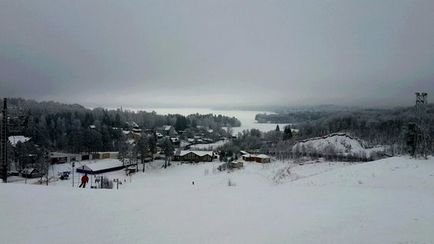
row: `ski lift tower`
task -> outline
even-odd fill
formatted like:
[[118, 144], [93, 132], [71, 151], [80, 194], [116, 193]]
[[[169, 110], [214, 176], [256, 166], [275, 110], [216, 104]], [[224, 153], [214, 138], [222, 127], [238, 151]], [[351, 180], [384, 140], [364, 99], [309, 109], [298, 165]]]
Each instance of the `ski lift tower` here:
[[420, 155], [426, 157], [427, 151], [428, 135], [427, 128], [425, 124], [426, 111], [427, 99], [427, 93], [423, 92], [416, 92], [416, 106], [415, 104], [417, 126], [418, 128], [418, 132], [416, 138], [416, 155]]
[[3, 109], [1, 114], [0, 139], [0, 172], [2, 180], [6, 183], [7, 181], [8, 162], [7, 155], [7, 150], [8, 130], [7, 122], [8, 124], [7, 105], [7, 100], [5, 97], [3, 100]]

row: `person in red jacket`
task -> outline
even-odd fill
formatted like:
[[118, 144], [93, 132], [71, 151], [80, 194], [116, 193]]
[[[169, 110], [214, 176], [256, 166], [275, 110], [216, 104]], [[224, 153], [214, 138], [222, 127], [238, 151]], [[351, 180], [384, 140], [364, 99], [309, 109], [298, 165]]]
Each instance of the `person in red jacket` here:
[[84, 188], [85, 188], [87, 183], [88, 183], [89, 179], [89, 178], [86, 173], [83, 177], [82, 175], [81, 181], [81, 185], [80, 183], [79, 188], [83, 187]]

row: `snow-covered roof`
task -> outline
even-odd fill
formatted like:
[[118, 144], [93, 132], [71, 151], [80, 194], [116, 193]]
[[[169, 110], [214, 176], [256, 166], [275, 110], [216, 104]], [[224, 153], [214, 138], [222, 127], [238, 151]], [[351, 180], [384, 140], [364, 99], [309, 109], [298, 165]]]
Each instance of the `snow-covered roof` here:
[[263, 154], [258, 154], [260, 155], [254, 155], [255, 157], [263, 159], [266, 159], [271, 158], [267, 155]]
[[268, 159], [272, 158], [270, 156], [263, 154], [246, 154], [242, 155], [242, 157], [247, 158], [253, 157], [254, 158]]
[[101, 160], [97, 160], [96, 162], [88, 161], [92, 163], [88, 163], [81, 167], [84, 169], [92, 171], [97, 171], [114, 168], [123, 166], [123, 163], [117, 159], [105, 159]]
[[20, 135], [16, 135], [18, 136], [10, 136], [8, 137], [9, 141], [11, 144], [11, 145], [15, 147], [18, 142], [24, 143], [30, 140], [31, 138]]
[[213, 156], [213, 152], [211, 151], [198, 151], [186, 150], [182, 150], [181, 152], [180, 150], [179, 156], [183, 156], [188, 154], [189, 153], [193, 153], [201, 157], [208, 155], [212, 157]]

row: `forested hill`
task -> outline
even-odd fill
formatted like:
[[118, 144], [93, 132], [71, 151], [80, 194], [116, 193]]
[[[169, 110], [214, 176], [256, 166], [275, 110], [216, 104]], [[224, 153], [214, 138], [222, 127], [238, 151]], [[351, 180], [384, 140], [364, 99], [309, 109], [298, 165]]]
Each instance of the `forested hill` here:
[[297, 125], [299, 129], [299, 137], [306, 138], [321, 136], [332, 133], [341, 132], [346, 132], [365, 140], [373, 144], [394, 145], [400, 148], [404, 148], [410, 123], [415, 123], [423, 132], [428, 138], [428, 146], [432, 151], [434, 146], [432, 139], [434, 138], [434, 105], [430, 104], [426, 106], [425, 111], [421, 113], [421, 117], [416, 116], [416, 110], [414, 106], [405, 108], [387, 109], [370, 109], [358, 110], [350, 112], [339, 112], [327, 115], [316, 120], [303, 122]]
[[102, 108], [89, 109], [77, 104], [64, 104], [56, 102], [40, 102], [18, 98], [8, 98], [8, 104], [10, 123], [10, 130], [11, 134], [19, 134], [31, 137], [33, 142], [38, 145], [54, 150], [77, 152], [92, 146], [94, 150], [106, 151], [117, 150], [117, 143], [122, 135], [122, 129], [131, 129], [131, 125], [135, 123], [142, 129], [155, 129], [164, 125], [172, 125], [178, 130], [183, 130], [198, 126], [202, 126], [206, 128], [216, 129], [226, 126], [238, 127], [241, 124], [239, 120], [233, 117], [209, 114], [205, 115], [194, 114], [188, 116], [176, 115], [160, 115], [153, 112], [149, 112], [141, 111], [137, 112], [119, 109], [115, 110], [110, 110]]

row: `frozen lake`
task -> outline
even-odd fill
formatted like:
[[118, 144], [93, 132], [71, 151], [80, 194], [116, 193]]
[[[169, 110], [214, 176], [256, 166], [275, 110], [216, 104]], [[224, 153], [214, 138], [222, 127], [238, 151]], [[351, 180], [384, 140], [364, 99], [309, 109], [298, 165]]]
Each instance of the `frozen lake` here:
[[[145, 108], [141, 109], [131, 109], [136, 110], [154, 111], [158, 114], [164, 114], [162, 115], [173, 114], [180, 114], [185, 116], [196, 113], [203, 114], [209, 114], [222, 115], [232, 117], [236, 117], [241, 122], [241, 126], [232, 128], [234, 135], [244, 130], [252, 129], [254, 128], [264, 132], [276, 129], [277, 124], [271, 123], [257, 123], [255, 119], [255, 115], [259, 113], [265, 113], [270, 114], [273, 112], [261, 111], [255, 111], [233, 110], [218, 110], [203, 108]], [[279, 124], [282, 131], [286, 124]]]

